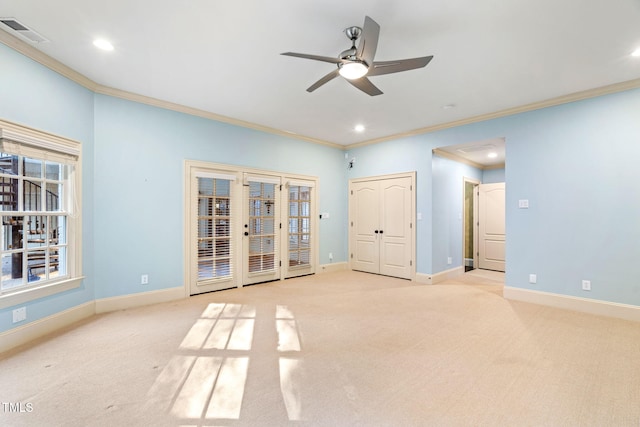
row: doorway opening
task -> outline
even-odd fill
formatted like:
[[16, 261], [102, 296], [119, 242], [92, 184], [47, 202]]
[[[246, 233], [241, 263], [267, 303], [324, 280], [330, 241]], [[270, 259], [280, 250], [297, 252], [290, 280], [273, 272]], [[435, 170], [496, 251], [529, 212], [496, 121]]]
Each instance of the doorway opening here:
[[[456, 274], [477, 269], [501, 271], [505, 271], [505, 244], [504, 211], [506, 143], [505, 138], [494, 138], [480, 141], [470, 142], [433, 149], [434, 205], [433, 226], [434, 230], [433, 251], [433, 267], [436, 274]], [[502, 186], [501, 191], [491, 187], [499, 184]], [[477, 196], [484, 192], [485, 198]]]
[[478, 244], [477, 239], [478, 232], [477, 229], [478, 216], [477, 209], [477, 198], [475, 197], [480, 181], [465, 177], [463, 179], [463, 233], [463, 249], [464, 273], [478, 268], [477, 251]]

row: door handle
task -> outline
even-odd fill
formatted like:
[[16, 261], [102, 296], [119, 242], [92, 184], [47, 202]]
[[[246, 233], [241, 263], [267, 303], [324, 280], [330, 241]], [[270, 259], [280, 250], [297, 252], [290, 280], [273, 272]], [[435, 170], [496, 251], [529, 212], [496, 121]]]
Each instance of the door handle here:
[[380, 230], [379, 233], [382, 234], [383, 234], [383, 230]]
[[379, 230], [375, 230], [374, 233], [377, 234], [379, 233]]
[[245, 231], [244, 234], [246, 236], [250, 235], [249, 234], [249, 232]]

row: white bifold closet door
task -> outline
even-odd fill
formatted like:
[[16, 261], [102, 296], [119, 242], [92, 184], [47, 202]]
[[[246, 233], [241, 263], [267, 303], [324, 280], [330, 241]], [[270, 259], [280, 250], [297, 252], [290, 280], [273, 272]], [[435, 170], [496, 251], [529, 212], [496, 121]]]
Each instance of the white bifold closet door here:
[[413, 269], [413, 187], [411, 175], [391, 178], [370, 180], [353, 180], [350, 184], [350, 225], [350, 259], [351, 269], [403, 278], [411, 278]]

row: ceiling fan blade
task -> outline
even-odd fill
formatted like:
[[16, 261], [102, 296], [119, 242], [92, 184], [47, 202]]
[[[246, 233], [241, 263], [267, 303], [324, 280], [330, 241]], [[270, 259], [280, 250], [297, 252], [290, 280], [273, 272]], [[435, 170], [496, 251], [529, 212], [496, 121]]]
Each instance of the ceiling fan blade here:
[[336, 64], [346, 62], [343, 60], [338, 58], [307, 54], [290, 52], [281, 53], [281, 55], [296, 57], [331, 63]]
[[320, 79], [306, 90], [309, 92], [312, 92], [321, 86], [325, 84], [339, 75], [339, 70], [337, 69], [329, 73]]
[[425, 67], [433, 58], [433, 56], [429, 56], [425, 57], [415, 58], [392, 61], [382, 61], [374, 62], [372, 66], [369, 69], [367, 76], [374, 76], [387, 74], [400, 72]]
[[360, 77], [362, 78], [352, 80], [346, 79], [349, 83], [371, 96], [380, 95], [384, 93], [374, 85], [369, 79], [365, 77]]
[[380, 27], [373, 19], [366, 15], [361, 36], [356, 56], [368, 64], [373, 64], [379, 37]]

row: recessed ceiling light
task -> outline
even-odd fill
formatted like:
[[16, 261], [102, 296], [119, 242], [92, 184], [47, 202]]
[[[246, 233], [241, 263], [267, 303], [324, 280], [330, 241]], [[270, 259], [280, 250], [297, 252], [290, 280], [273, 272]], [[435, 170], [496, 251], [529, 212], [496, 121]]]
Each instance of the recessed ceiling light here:
[[635, 57], [640, 57], [640, 47], [638, 48], [633, 52], [632, 53], [631, 55]]
[[363, 132], [365, 130], [365, 126], [361, 124], [359, 124], [355, 126], [354, 129], [357, 132]]
[[109, 51], [115, 50], [112, 44], [108, 41], [104, 39], [97, 39], [92, 43], [98, 48], [102, 50]]
[[493, 152], [489, 152], [487, 156], [490, 158], [495, 158], [497, 157], [497, 153]]
[[456, 105], [454, 104], [448, 104], [441, 107], [445, 110], [448, 110], [456, 108]]

